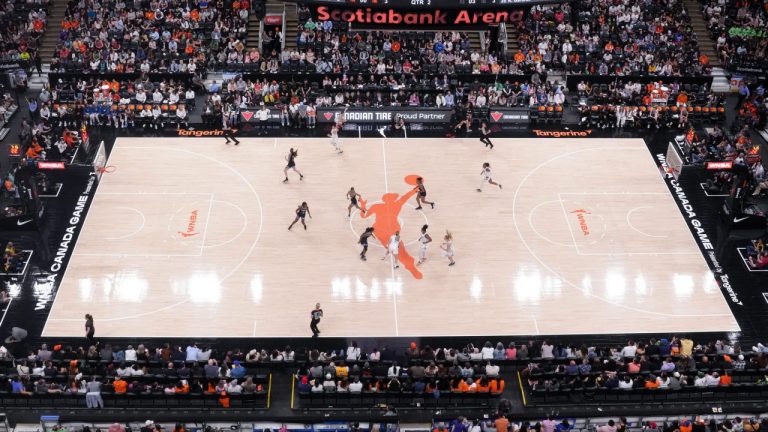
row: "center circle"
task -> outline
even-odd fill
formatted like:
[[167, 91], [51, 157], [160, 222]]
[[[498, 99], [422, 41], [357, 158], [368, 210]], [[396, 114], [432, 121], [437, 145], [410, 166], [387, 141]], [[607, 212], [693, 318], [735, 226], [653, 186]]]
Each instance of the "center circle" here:
[[[356, 209], [352, 215], [349, 219], [349, 224], [351, 232], [355, 235], [355, 239], [359, 239], [360, 235], [354, 228], [352, 223], [355, 217], [359, 217], [359, 210]], [[421, 210], [417, 210], [422, 216], [424, 220], [424, 224], [428, 224], [428, 220], [426, 214]], [[405, 224], [402, 218], [398, 214], [397, 220], [403, 230]], [[418, 238], [403, 244], [407, 246], [418, 243]], [[416, 208], [413, 204], [407, 203], [403, 207], [409, 207], [412, 209], [416, 210]], [[378, 243], [373, 243], [372, 241], [371, 245], [379, 247], [384, 249], [384, 246]], [[382, 201], [375, 201], [368, 204], [372, 206], [373, 204], [382, 203]]]

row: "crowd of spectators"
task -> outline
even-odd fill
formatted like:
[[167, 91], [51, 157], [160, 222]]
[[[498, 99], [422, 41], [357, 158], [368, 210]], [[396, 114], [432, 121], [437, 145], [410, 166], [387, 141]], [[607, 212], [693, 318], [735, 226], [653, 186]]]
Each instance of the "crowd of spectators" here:
[[376, 392], [425, 394], [439, 397], [440, 393], [479, 393], [502, 394], [505, 382], [500, 375], [500, 368], [493, 360], [504, 360], [504, 346], [493, 347], [489, 341], [481, 348], [470, 345], [461, 350], [425, 347], [420, 349], [412, 342], [407, 352], [407, 364], [402, 366], [396, 362], [381, 362], [381, 351], [375, 350], [364, 354], [354, 341], [341, 355], [323, 359], [318, 351], [315, 361], [300, 366], [296, 373], [297, 389], [300, 394], [319, 393], [351, 393]]
[[457, 31], [374, 31], [350, 30], [347, 23], [328, 21], [316, 22], [299, 10], [300, 25], [297, 31], [297, 49], [293, 51], [284, 50], [280, 54], [280, 70], [285, 72], [296, 71], [322, 73], [341, 73], [373, 75], [427, 74], [431, 77], [458, 74], [522, 74], [524, 70], [514, 63], [506, 62], [494, 51], [482, 51], [480, 47], [473, 47], [467, 32]]
[[229, 407], [229, 395], [266, 393], [265, 374], [254, 366], [262, 359], [250, 353], [246, 354], [241, 351], [222, 353], [220, 361], [213, 357], [211, 348], [193, 344], [184, 349], [168, 345], [155, 349], [148, 349], [142, 344], [122, 348], [105, 344], [98, 347], [94, 345], [86, 349], [57, 345], [50, 349], [44, 344], [40, 349], [14, 361], [15, 373], [11, 375], [9, 380], [0, 382], [0, 390], [15, 394], [58, 394], [85, 395], [89, 407], [103, 407], [102, 393], [116, 394], [153, 395], [200, 394], [217, 395], [220, 406]]
[[411, 76], [401, 75], [399, 81], [393, 76], [358, 76], [324, 76], [320, 82], [300, 81], [279, 81], [266, 78], [245, 79], [241, 76], [219, 83], [215, 82], [209, 87], [204, 116], [217, 122], [222, 117], [236, 119], [241, 110], [252, 110], [262, 104], [280, 114], [283, 126], [313, 126], [317, 108], [328, 107], [431, 107], [461, 110], [475, 110], [486, 111], [491, 107], [550, 107], [561, 106], [566, 103], [565, 88], [558, 83], [544, 82], [535, 74], [531, 80], [512, 81], [509, 77], [503, 81], [481, 82], [477, 80], [465, 81], [445, 75], [441, 77]]
[[755, 270], [762, 270], [768, 266], [768, 251], [765, 244], [765, 239], [761, 238], [752, 240], [747, 244], [745, 254], [746, 252], [746, 262], [750, 269]]
[[646, 342], [628, 341], [623, 348], [608, 348], [577, 346], [556, 346], [545, 340], [541, 346], [540, 357], [530, 362], [522, 375], [529, 388], [534, 391], [556, 391], [563, 388], [576, 389], [617, 388], [627, 390], [642, 388], [649, 389], [667, 389], [674, 390], [686, 387], [710, 387], [727, 386], [732, 383], [732, 373], [749, 369], [764, 370], [768, 365], [768, 354], [765, 347], [759, 344], [750, 350], [744, 350], [738, 345], [721, 340], [704, 345], [697, 345], [689, 338], [672, 337], [657, 339], [653, 338]]
[[94, 126], [109, 126], [115, 128], [126, 128], [138, 125], [146, 127], [161, 128], [167, 124], [186, 125], [190, 116], [188, 110], [195, 106], [196, 88], [201, 88], [202, 83], [196, 84], [195, 81], [168, 79], [151, 79], [148, 75], [144, 74], [134, 79], [118, 78], [107, 79], [88, 77], [76, 79], [59, 79], [40, 93], [40, 117], [57, 125], [79, 127], [83, 124]]
[[764, 84], [752, 85], [752, 86], [742, 81], [738, 89], [739, 97], [738, 115], [735, 124], [738, 127], [745, 125], [754, 128], [765, 128], [768, 123], [768, 98], [766, 98], [766, 90]]
[[765, 59], [768, 54], [768, 32], [765, 28], [768, 24], [768, 2], [762, 1], [734, 0], [710, 0], [703, 2], [702, 10], [712, 37], [716, 42], [716, 48], [719, 56], [723, 63], [730, 66], [759, 67], [765, 71], [768, 67], [768, 63]]
[[710, 161], [731, 161], [736, 165], [749, 166], [753, 173], [753, 179], [763, 179], [762, 165], [759, 160], [759, 149], [753, 142], [748, 128], [743, 128], [733, 135], [718, 125], [715, 125], [703, 134], [695, 133], [689, 133], [685, 140], [678, 140], [682, 145], [684, 156], [690, 163], [699, 164]]
[[27, 70], [33, 65], [40, 67], [40, 61], [37, 51], [39, 47], [41, 37], [46, 28], [47, 12], [49, 0], [9, 0], [0, 4], [0, 63], [11, 63], [18, 62]]
[[487, 393], [499, 395], [505, 390], [500, 364], [512, 364], [520, 368], [524, 384], [533, 391], [543, 390], [603, 388], [640, 389], [729, 386], [734, 372], [768, 369], [768, 347], [758, 344], [748, 349], [724, 339], [698, 345], [691, 338], [674, 336], [627, 342], [624, 346], [596, 346], [552, 343], [548, 340], [501, 343], [486, 342], [481, 346], [468, 345], [459, 349], [423, 346], [412, 343], [403, 352], [387, 348], [363, 350], [354, 342], [344, 349], [325, 351], [304, 348], [295, 350], [287, 346], [281, 349], [221, 350], [193, 343], [185, 346], [165, 344], [156, 348], [140, 344], [121, 347], [108, 344], [80, 347], [43, 345], [40, 349], [12, 359], [6, 348], [0, 349], [0, 361], [13, 360], [13, 373], [7, 370], [8, 381], [0, 382], [0, 391], [21, 394], [51, 393], [86, 394], [96, 390], [100, 392], [166, 395], [181, 394], [208, 394], [216, 396], [264, 392], [269, 368], [276, 365], [294, 367], [298, 391], [302, 394], [318, 393], [401, 392], [438, 395], [442, 393]]
[[250, 4], [248, 0], [219, 0], [213, 3], [206, 0], [197, 0], [190, 2], [178, 0], [162, 0], [155, 2], [135, 0], [70, 0], [59, 34], [59, 43], [51, 64], [51, 71], [64, 71], [100, 73], [109, 72], [135, 72], [204, 73], [208, 69], [218, 69], [230, 62], [241, 62], [246, 55], [245, 41]]
[[684, 129], [694, 122], [701, 121], [718, 123], [725, 119], [724, 98], [710, 91], [706, 85], [655, 82], [643, 84], [629, 80], [616, 80], [608, 84], [590, 84], [585, 81], [580, 82], [577, 87], [576, 104], [578, 104], [581, 117], [580, 123], [585, 126], [603, 129], [610, 128], [650, 128], [675, 127]]
[[603, 75], [699, 76], [709, 73], [709, 59], [699, 54], [697, 42], [686, 10], [681, 0], [625, 0], [610, 2], [602, 0], [589, 0], [572, 5], [568, 3], [551, 6], [535, 6], [527, 17], [523, 28], [518, 30], [519, 36], [520, 52], [512, 53], [514, 63], [538, 65], [542, 62], [545, 67], [578, 74]]
[[594, 422], [590, 419], [578, 418], [560, 418], [551, 415], [539, 421], [519, 421], [512, 415], [501, 412], [495, 415], [477, 419], [469, 419], [462, 417], [447, 422], [437, 422], [433, 425], [432, 432], [566, 432], [574, 430], [587, 430], [601, 432], [651, 431], [658, 432], [755, 432], [768, 429], [768, 419], [744, 417], [737, 416], [720, 420], [700, 416], [682, 417], [673, 420], [663, 417], [666, 421], [662, 420], [658, 417], [638, 418], [628, 419], [624, 417], [606, 420], [602, 418]]

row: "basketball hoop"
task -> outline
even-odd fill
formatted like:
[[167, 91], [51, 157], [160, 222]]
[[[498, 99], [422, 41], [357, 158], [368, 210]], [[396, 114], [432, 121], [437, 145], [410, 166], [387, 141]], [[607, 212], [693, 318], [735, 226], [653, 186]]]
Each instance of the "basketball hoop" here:
[[115, 171], [117, 167], [108, 165], [106, 166], [98, 166], [96, 167], [96, 171], [100, 174], [107, 173], [111, 173]]

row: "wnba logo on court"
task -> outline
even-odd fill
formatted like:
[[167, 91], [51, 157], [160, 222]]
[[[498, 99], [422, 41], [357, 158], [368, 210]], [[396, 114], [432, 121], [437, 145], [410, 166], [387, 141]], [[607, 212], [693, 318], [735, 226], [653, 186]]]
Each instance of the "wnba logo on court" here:
[[580, 228], [584, 236], [590, 235], [589, 227], [587, 223], [584, 215], [592, 213], [588, 211], [583, 209], [578, 209], [570, 212], [575, 213], [579, 222]]
[[193, 210], [189, 217], [187, 228], [185, 232], [179, 231], [178, 232], [183, 238], [190, 237], [199, 234], [196, 230], [195, 232], [198, 213], [198, 210]]

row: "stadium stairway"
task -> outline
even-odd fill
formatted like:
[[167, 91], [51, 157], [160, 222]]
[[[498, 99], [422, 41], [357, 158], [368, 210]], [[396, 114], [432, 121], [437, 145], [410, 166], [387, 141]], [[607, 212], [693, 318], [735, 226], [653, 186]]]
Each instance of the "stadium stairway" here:
[[46, 30], [42, 37], [41, 44], [39, 51], [41, 58], [45, 64], [49, 64], [59, 40], [59, 33], [61, 29], [61, 23], [64, 18], [67, 6], [67, 1], [63, 0], [57, 0], [52, 3], [48, 17]]
[[285, 37], [285, 48], [293, 50], [297, 48], [296, 42], [297, 40], [298, 17], [296, 4], [286, 3], [285, 6], [285, 29], [284, 33]]
[[470, 41], [471, 51], [477, 51], [482, 52], [481, 46], [482, 48], [481, 39], [481, 32], [479, 31], [469, 31], [468, 33], [468, 37]]
[[685, 0], [684, 3], [691, 21], [691, 25], [696, 36], [700, 52], [708, 56], [712, 71], [713, 81], [712, 86], [712, 90], [717, 93], [727, 93], [731, 91], [730, 86], [730, 81], [717, 54], [716, 47], [711, 37], [702, 11], [701, 4], [696, 0]]
[[513, 58], [514, 54], [518, 52], [520, 49], [518, 38], [518, 34], [510, 29], [508, 29], [507, 36], [507, 58], [509, 59]]
[[260, 21], [255, 13], [251, 13], [248, 18], [246, 38], [246, 48], [255, 48], [259, 49], [259, 41]]
[[697, 39], [699, 48], [701, 53], [709, 57], [710, 64], [714, 67], [718, 67], [722, 66], [717, 54], [714, 43], [711, 38], [710, 33], [706, 24], [706, 20], [704, 16], [699, 2], [695, 0], [685, 0], [684, 4], [687, 9], [691, 22], [692, 27]]

